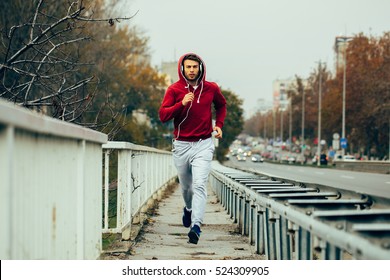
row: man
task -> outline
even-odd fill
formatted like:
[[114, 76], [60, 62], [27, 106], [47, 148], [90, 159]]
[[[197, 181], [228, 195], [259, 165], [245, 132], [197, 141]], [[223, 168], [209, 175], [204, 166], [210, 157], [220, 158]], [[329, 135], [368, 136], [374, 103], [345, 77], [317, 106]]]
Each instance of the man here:
[[[184, 227], [191, 227], [188, 235], [190, 243], [197, 244], [201, 233], [200, 229], [204, 216], [207, 197], [207, 186], [208, 178], [211, 168], [211, 163], [215, 148], [211, 137], [214, 130], [216, 138], [222, 138], [222, 130], [226, 113], [226, 101], [217, 84], [207, 81], [205, 64], [198, 55], [191, 53], [182, 56], [179, 60], [178, 65], [179, 80], [173, 84], [167, 89], [159, 111], [160, 119], [163, 123], [174, 119], [173, 160], [178, 172], [179, 180], [185, 205], [182, 220]], [[215, 108], [215, 127], [212, 126], [212, 104]]]

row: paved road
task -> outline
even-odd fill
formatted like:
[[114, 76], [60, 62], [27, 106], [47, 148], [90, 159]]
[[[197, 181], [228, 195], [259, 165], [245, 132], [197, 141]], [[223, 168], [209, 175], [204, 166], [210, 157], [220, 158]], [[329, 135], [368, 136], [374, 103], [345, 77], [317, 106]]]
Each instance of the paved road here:
[[[266, 259], [255, 253], [255, 247], [249, 244], [248, 238], [237, 233], [237, 227], [227, 214], [224, 208], [220, 205], [211, 189], [208, 190], [209, 194], [204, 223], [200, 240], [197, 245], [187, 243], [188, 239], [187, 234], [189, 229], [183, 227], [181, 223], [183, 203], [181, 195], [180, 188], [176, 187], [173, 193], [159, 203], [158, 209], [154, 215], [148, 218], [150, 223], [145, 226], [137, 238], [138, 242], [122, 242], [122, 248], [116, 251], [112, 250], [111, 254], [102, 255], [102, 259], [153, 260], [151, 259], [166, 260], [242, 260]], [[123, 246], [128, 247], [124, 249]]]
[[306, 166], [284, 164], [260, 163], [254, 163], [249, 160], [245, 162], [239, 162], [233, 158], [232, 160], [225, 162], [225, 165], [232, 167], [245, 168], [249, 170], [253, 170], [272, 177], [284, 178], [301, 182], [311, 183], [315, 183], [329, 186], [358, 192], [385, 198], [390, 199], [390, 175], [386, 174], [379, 174], [375, 173], [340, 170], [328, 168], [321, 168]]

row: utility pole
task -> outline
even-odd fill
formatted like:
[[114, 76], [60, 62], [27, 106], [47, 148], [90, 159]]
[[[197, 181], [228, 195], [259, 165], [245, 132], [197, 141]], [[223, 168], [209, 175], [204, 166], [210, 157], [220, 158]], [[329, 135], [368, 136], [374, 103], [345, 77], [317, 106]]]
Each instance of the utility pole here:
[[[346, 139], [345, 138], [345, 121], [346, 115], [345, 117], [346, 103], [346, 61], [346, 54], [347, 56], [346, 49], [347, 49], [346, 44], [346, 38], [344, 41], [344, 58], [343, 77], [343, 83], [342, 102], [342, 138]], [[345, 148], [342, 148], [342, 155], [344, 158], [345, 152]]]
[[319, 63], [319, 90], [318, 113], [318, 142], [317, 151], [318, 157], [317, 162], [317, 166], [320, 166], [321, 148], [321, 109], [322, 89], [322, 81], [321, 64], [321, 60]]
[[290, 112], [289, 121], [289, 138], [290, 142], [289, 147], [291, 153], [292, 151], [291, 152], [292, 142], [292, 95], [290, 98], [290, 110], [289, 114]]
[[[343, 42], [343, 55], [343, 80], [342, 101], [342, 134], [341, 138], [345, 140], [346, 134], [345, 130], [346, 114], [346, 77], [347, 57], [347, 42], [351, 40], [353, 38], [345, 36], [341, 36], [343, 37], [338, 37], [336, 38], [337, 42]], [[342, 156], [346, 155], [345, 154], [345, 148], [342, 148]]]
[[280, 109], [281, 124], [281, 128], [280, 132], [281, 142], [283, 146], [283, 111], [284, 110]]
[[305, 132], [304, 128], [305, 114], [305, 87], [303, 84], [302, 101], [302, 121], [301, 130], [302, 128], [301, 135], [301, 142], [302, 140], [301, 147], [302, 161], [302, 165], [303, 165], [305, 160], [304, 159], [305, 142], [304, 137], [305, 137], [304, 132]]
[[272, 158], [274, 162], [276, 158], [275, 151], [276, 134], [276, 118], [275, 107], [272, 112], [273, 112], [273, 139]]

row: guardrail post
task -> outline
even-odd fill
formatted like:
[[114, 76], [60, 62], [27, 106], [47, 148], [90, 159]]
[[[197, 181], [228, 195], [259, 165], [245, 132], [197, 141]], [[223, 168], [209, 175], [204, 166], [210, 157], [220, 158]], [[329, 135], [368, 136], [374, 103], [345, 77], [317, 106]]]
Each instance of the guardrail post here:
[[327, 260], [340, 260], [341, 258], [341, 250], [337, 247], [334, 245], [328, 244], [327, 242], [325, 258]]
[[233, 219], [234, 215], [234, 192], [233, 188], [229, 187], [229, 209], [228, 213], [230, 214], [230, 218]]
[[216, 193], [219, 199], [220, 203], [225, 210], [226, 210], [226, 188], [224, 184], [223, 183], [219, 181], [214, 178], [213, 183], [214, 184], [216, 189]]
[[281, 228], [281, 220], [280, 215], [273, 213], [273, 218], [272, 218], [274, 225], [274, 236], [275, 242], [274, 240], [275, 246], [275, 253], [277, 261], [282, 259], [282, 255]]
[[257, 254], [264, 255], [265, 253], [265, 209], [262, 207], [258, 206], [256, 218], [256, 240], [255, 245]]
[[228, 201], [227, 206], [228, 216], [229, 214], [230, 218], [232, 218], [233, 200], [233, 190], [231, 186], [230, 185], [226, 185], [227, 187], [227, 191]]
[[244, 210], [243, 212], [245, 206], [244, 205], [245, 201], [244, 197], [242, 193], [240, 193], [238, 199], [238, 228], [241, 229], [241, 233], [243, 230], [244, 212]]
[[275, 248], [275, 219], [273, 218], [273, 214], [271, 210], [267, 208], [265, 212], [265, 249], [266, 255], [268, 260], [274, 260], [276, 259]]
[[288, 220], [285, 218], [284, 217], [280, 217], [280, 232], [281, 252], [281, 259], [284, 260], [290, 260], [291, 258], [291, 242], [290, 244], [291, 239], [289, 234], [288, 231]]
[[295, 227], [294, 223], [289, 220], [287, 222], [287, 231], [288, 237], [287, 235], [288, 249], [288, 253], [287, 253], [289, 257], [288, 258], [289, 260], [293, 259], [294, 251], [294, 246], [295, 234], [294, 227]]
[[250, 201], [243, 197], [243, 218], [242, 233], [243, 235], [248, 236], [249, 234], [250, 214]]
[[295, 243], [296, 241], [295, 247], [296, 259], [301, 260], [311, 260], [312, 258], [311, 237], [310, 232], [300, 227], [298, 227], [295, 231]]
[[[222, 182], [221, 183], [223, 190], [223, 194], [224, 198], [223, 200], [224, 204], [224, 208], [227, 212], [229, 208], [229, 190], [226, 184]], [[229, 214], [228, 212], [227, 214]]]
[[256, 208], [255, 204], [251, 203], [250, 208], [250, 224], [249, 237], [250, 245], [254, 245], [255, 243], [255, 238], [256, 226], [255, 228], [256, 222]]
[[234, 223], [238, 223], [238, 219], [237, 217], [239, 210], [238, 211], [239, 200], [239, 196], [238, 198], [239, 193], [235, 191], [234, 190], [233, 205], [233, 219]]

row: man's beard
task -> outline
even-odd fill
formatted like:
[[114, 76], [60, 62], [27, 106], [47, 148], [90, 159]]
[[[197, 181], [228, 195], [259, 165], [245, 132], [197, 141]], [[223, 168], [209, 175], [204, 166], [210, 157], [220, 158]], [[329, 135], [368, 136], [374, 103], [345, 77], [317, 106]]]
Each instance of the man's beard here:
[[195, 77], [191, 79], [189, 76], [185, 75], [185, 76], [187, 80], [188, 81], [192, 82], [196, 82], [197, 81], [199, 77], [199, 72]]

